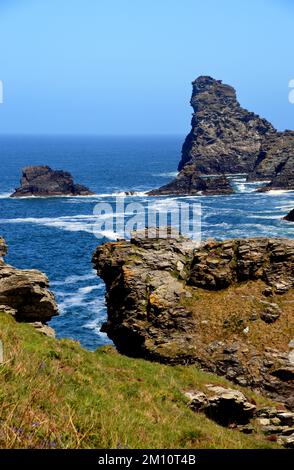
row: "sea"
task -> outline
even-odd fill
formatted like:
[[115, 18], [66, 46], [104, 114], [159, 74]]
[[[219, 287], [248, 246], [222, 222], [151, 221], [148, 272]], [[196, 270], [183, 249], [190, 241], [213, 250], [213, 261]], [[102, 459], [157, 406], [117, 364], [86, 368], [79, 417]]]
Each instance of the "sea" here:
[[[106, 231], [104, 237], [97, 237], [95, 207], [101, 202], [115, 206], [117, 196], [121, 196], [126, 192], [135, 192], [124, 199], [129, 203], [139, 203], [144, 207], [152, 203], [157, 210], [164, 210], [171, 201], [184, 200], [201, 204], [201, 236], [203, 240], [212, 237], [218, 239], [270, 236], [294, 238], [294, 225], [281, 219], [294, 207], [294, 191], [271, 191], [267, 193], [255, 193], [258, 183], [247, 183], [244, 175], [237, 175], [230, 178], [236, 193], [226, 196], [198, 196], [186, 198], [157, 197], [151, 198], [146, 195], [147, 191], [167, 183], [176, 175], [184, 136], [84, 136], [0, 136], [1, 175], [0, 180], [0, 235], [5, 238], [9, 249], [5, 262], [20, 268], [35, 268], [46, 273], [58, 303], [60, 315], [52, 319], [50, 323], [59, 338], [69, 338], [79, 341], [83, 347], [92, 350], [111, 342], [100, 329], [107, 316], [104, 284], [93, 269], [91, 259], [96, 245], [115, 239], [115, 234]], [[76, 182], [87, 186], [95, 193], [92, 197], [60, 197], [13, 199], [8, 197], [19, 184], [22, 167], [30, 165], [48, 165], [53, 168], [70, 171]]]

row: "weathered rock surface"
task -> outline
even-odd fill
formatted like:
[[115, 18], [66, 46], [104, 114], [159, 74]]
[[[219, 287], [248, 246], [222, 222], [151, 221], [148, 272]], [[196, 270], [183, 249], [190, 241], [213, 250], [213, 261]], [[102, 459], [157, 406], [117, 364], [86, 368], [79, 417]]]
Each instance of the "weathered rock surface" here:
[[259, 408], [239, 390], [213, 385], [207, 384], [202, 386], [202, 390], [196, 390], [184, 391], [184, 394], [188, 401], [187, 405], [193, 411], [199, 413], [203, 413], [209, 418], [215, 421], [219, 424], [234, 429], [243, 433], [250, 434], [254, 433], [258, 430], [264, 433], [269, 440], [277, 441], [281, 445], [287, 448], [294, 448], [294, 413], [286, 410], [282, 404], [277, 405], [280, 408], [269, 407]]
[[203, 174], [247, 173], [252, 170], [265, 138], [276, 132], [273, 126], [267, 121], [241, 107], [237, 100], [236, 93], [234, 88], [210, 77], [200, 76], [192, 83], [193, 87], [191, 102], [194, 112], [191, 124], [192, 128], [185, 141], [182, 151], [182, 158], [179, 165], [179, 171], [189, 162], [195, 163], [197, 170]]
[[258, 389], [278, 400], [285, 402], [289, 408], [293, 407], [293, 382], [294, 376], [292, 352], [289, 345], [294, 333], [293, 318], [294, 240], [264, 238], [232, 240], [221, 242], [210, 240], [197, 247], [194, 243], [183, 238], [158, 239], [144, 238], [138, 233], [128, 242], [107, 243], [97, 248], [92, 259], [98, 273], [106, 283], [107, 295], [108, 319], [102, 328], [114, 342], [120, 352], [133, 356], [138, 356], [173, 364], [195, 363], [205, 369], [225, 376], [238, 384]]
[[[190, 194], [189, 189], [193, 194], [201, 185], [201, 175], [218, 175], [246, 173], [249, 180], [272, 180], [263, 190], [276, 189], [294, 189], [294, 131], [279, 132], [266, 120], [240, 106], [234, 88], [208, 76], [200, 76], [192, 83], [193, 87], [191, 102], [194, 111], [191, 124], [192, 128], [185, 141], [182, 148], [182, 157], [178, 167], [180, 173], [176, 179], [163, 187], [153, 191], [151, 195], [164, 194]], [[220, 184], [215, 194], [227, 193], [228, 184]]]
[[43, 197], [68, 195], [72, 196], [83, 195], [89, 195], [93, 194], [87, 187], [74, 183], [72, 176], [68, 172], [52, 170], [49, 166], [31, 166], [23, 168], [22, 172], [21, 185], [10, 197], [21, 197], [36, 196]]
[[286, 220], [292, 222], [294, 222], [294, 209], [293, 209], [283, 218]]
[[31, 323], [30, 324], [40, 333], [41, 333], [46, 336], [53, 338], [55, 338], [55, 330], [51, 327], [41, 322], [37, 322], [39, 321]]
[[197, 172], [194, 165], [185, 165], [183, 170], [179, 174], [176, 179], [164, 186], [156, 190], [153, 190], [148, 193], [150, 196], [171, 195], [191, 195], [204, 194], [206, 195], [229, 194], [233, 192], [228, 180], [224, 175], [211, 177], [201, 177]]
[[247, 424], [253, 417], [257, 407], [247, 399], [243, 393], [238, 390], [230, 389], [213, 385], [207, 385], [208, 393], [193, 391], [186, 392], [185, 395], [189, 401], [189, 407], [194, 411], [204, 412], [206, 416], [212, 419], [221, 425], [226, 426], [240, 424]]
[[263, 433], [277, 440], [277, 442], [287, 448], [294, 448], [294, 414], [286, 410], [278, 410], [275, 408], [268, 407], [257, 410], [256, 415], [260, 417], [256, 421], [257, 425], [261, 426]]
[[4, 263], [3, 258], [7, 250], [4, 240], [0, 237], [0, 304], [1, 306], [0, 311], [12, 314], [18, 321], [33, 322], [38, 321], [44, 323], [48, 321], [54, 316], [58, 315], [57, 305], [53, 295], [48, 289], [49, 285], [47, 277], [42, 273], [36, 270], [24, 270], [18, 269]]
[[281, 189], [294, 190], [294, 131], [287, 131], [285, 132], [278, 132], [266, 140], [257, 159], [254, 169], [248, 176], [248, 180], [271, 180], [269, 183], [259, 189], [260, 192], [276, 189]]
[[[256, 239], [243, 239], [231, 240], [220, 242], [211, 241], [204, 244], [200, 249], [195, 251], [191, 265], [189, 278], [188, 282], [192, 285], [198, 287], [215, 290], [222, 289], [234, 284], [250, 280], [255, 280], [260, 279], [273, 288], [278, 294], [283, 286], [285, 290], [292, 288], [294, 284], [294, 240], [286, 239], [254, 238]], [[263, 301], [267, 307], [269, 302]]]

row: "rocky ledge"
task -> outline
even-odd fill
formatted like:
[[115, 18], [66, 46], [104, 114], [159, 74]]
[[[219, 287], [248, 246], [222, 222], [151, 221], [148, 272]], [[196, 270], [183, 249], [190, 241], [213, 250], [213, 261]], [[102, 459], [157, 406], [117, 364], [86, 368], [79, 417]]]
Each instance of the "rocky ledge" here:
[[253, 434], [258, 428], [266, 435], [268, 439], [278, 443], [287, 448], [294, 448], [294, 413], [283, 409], [283, 405], [279, 404], [275, 407], [267, 407], [257, 408], [256, 403], [249, 399], [239, 390], [214, 385], [210, 384], [206, 384], [206, 391], [192, 390], [185, 392], [189, 408], [198, 414], [202, 412], [209, 418], [221, 425], [236, 429], [246, 434]]
[[21, 186], [15, 190], [11, 197], [18, 198], [22, 197], [35, 196], [43, 197], [54, 196], [68, 196], [89, 195], [93, 194], [87, 187], [74, 183], [73, 179], [70, 173], [59, 170], [53, 170], [48, 166], [30, 166], [22, 169]]
[[233, 190], [230, 185], [228, 180], [224, 175], [212, 177], [201, 177], [196, 170], [194, 165], [186, 165], [182, 171], [179, 174], [176, 179], [159, 189], [151, 191], [147, 194], [151, 196], [172, 195], [200, 195], [198, 194], [210, 195], [231, 194]]
[[49, 285], [47, 277], [39, 271], [35, 270], [24, 270], [18, 269], [6, 264], [3, 259], [7, 251], [5, 241], [0, 236], [0, 312], [10, 313], [17, 321], [33, 323], [38, 330], [46, 334], [53, 335], [53, 331], [46, 324], [52, 317], [58, 315], [58, 310], [56, 302], [53, 295], [49, 290]]
[[284, 218], [284, 220], [291, 221], [289, 222], [294, 222], [294, 209], [292, 209]]
[[[230, 174], [247, 174], [250, 181], [261, 180], [271, 180], [262, 190], [279, 189], [294, 189], [294, 177], [293, 173], [294, 161], [294, 131], [279, 132], [266, 120], [240, 106], [234, 88], [208, 76], [201, 76], [191, 83], [193, 87], [191, 102], [194, 111], [191, 124], [191, 130], [186, 138], [182, 148], [182, 156], [178, 168], [180, 172], [175, 180], [157, 190], [152, 191], [150, 195], [171, 194], [189, 194], [190, 188], [193, 194], [202, 186], [201, 175], [219, 175]], [[214, 194], [227, 194], [228, 184], [221, 183]], [[194, 178], [190, 178], [192, 169], [194, 173]]]
[[130, 356], [135, 356], [172, 364], [194, 363], [206, 370], [222, 375], [239, 384], [259, 390], [277, 400], [283, 402], [290, 408], [294, 406], [293, 397], [294, 361], [293, 326], [294, 240], [265, 238], [229, 240], [221, 242], [209, 240], [198, 246], [183, 237], [165, 239], [145, 238], [143, 233], [139, 232], [129, 241], [122, 241], [98, 246], [93, 256], [93, 262], [98, 274], [106, 282], [107, 294], [108, 319], [102, 328], [114, 342], [120, 352]]

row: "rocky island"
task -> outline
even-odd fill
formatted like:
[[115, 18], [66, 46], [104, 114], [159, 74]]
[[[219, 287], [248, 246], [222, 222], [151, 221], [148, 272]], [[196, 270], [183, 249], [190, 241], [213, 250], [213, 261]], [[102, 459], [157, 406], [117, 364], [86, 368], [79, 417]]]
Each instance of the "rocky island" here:
[[42, 197], [57, 196], [84, 196], [93, 194], [88, 188], [79, 184], [75, 184], [70, 173], [59, 170], [53, 170], [48, 166], [29, 166], [22, 169], [21, 186], [15, 190], [15, 191], [10, 197], [17, 198], [32, 196]]
[[261, 181], [271, 180], [261, 190], [266, 191], [272, 189], [294, 189], [294, 131], [279, 132], [266, 120], [240, 106], [234, 88], [208, 76], [199, 76], [192, 84], [193, 88], [191, 102], [194, 111], [191, 124], [192, 128], [186, 138], [182, 148], [182, 156], [178, 167], [179, 173], [177, 178], [161, 188], [151, 191], [149, 195], [176, 194], [195, 194], [199, 191], [206, 192], [204, 176], [211, 175], [220, 175], [221, 179], [211, 176], [207, 193], [224, 194], [231, 192], [228, 183], [223, 175], [228, 174], [247, 174], [249, 181]]
[[139, 231], [131, 240], [105, 244], [97, 247], [93, 257], [93, 262], [98, 274], [106, 283], [107, 295], [108, 319], [102, 328], [114, 342], [120, 352], [133, 357], [141, 357], [169, 364], [196, 364], [202, 369], [222, 375], [240, 385], [250, 387], [284, 403], [290, 408], [294, 407], [293, 397], [294, 361], [293, 352], [294, 252], [294, 241], [289, 239], [261, 238], [227, 240], [222, 242], [208, 240], [199, 246], [184, 238], [173, 238], [167, 239], [147, 238]]

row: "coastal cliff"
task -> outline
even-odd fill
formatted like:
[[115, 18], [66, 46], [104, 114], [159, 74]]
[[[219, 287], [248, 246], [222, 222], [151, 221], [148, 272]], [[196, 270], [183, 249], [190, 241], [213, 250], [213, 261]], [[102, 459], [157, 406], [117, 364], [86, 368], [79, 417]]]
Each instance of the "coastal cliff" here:
[[44, 197], [53, 196], [66, 196], [89, 195], [93, 194], [88, 188], [79, 184], [75, 184], [70, 173], [59, 170], [53, 170], [48, 166], [30, 166], [22, 169], [21, 186], [15, 190], [15, 191], [10, 197], [17, 198], [32, 196]]
[[[201, 76], [191, 83], [193, 87], [191, 102], [193, 113], [190, 132], [187, 136], [182, 148], [182, 154], [178, 168], [180, 172], [177, 178], [161, 188], [151, 191], [149, 195], [174, 194], [194, 194], [198, 191], [202, 191], [200, 183], [205, 175], [221, 175], [224, 182], [224, 174], [248, 174], [248, 181], [269, 180], [271, 181], [262, 188], [263, 192], [272, 189], [294, 189], [294, 131], [279, 132], [266, 120], [240, 106], [234, 88], [208, 76]], [[221, 194], [228, 194], [229, 183], [218, 185], [217, 178], [211, 189], [210, 193]], [[191, 175], [193, 171], [197, 185], [191, 185]]]
[[194, 363], [204, 369], [224, 376], [240, 385], [251, 387], [286, 403], [289, 408], [293, 407], [293, 343], [293, 325], [294, 241], [286, 239], [274, 239], [266, 238], [231, 240], [220, 242], [209, 240], [197, 248], [194, 243], [183, 238], [158, 239], [144, 238], [138, 232], [130, 242], [107, 243], [97, 248], [92, 259], [98, 274], [106, 282], [107, 294], [108, 319], [102, 328], [114, 342], [120, 352], [130, 356], [136, 356], [171, 364], [183, 364]]
[[[68, 339], [58, 340], [41, 335], [28, 322], [37, 318], [44, 321], [57, 313], [56, 305], [53, 297], [48, 290], [48, 281], [44, 274], [31, 270], [18, 270], [4, 264], [3, 257], [7, 250], [4, 240], [0, 237], [0, 298], [5, 304], [0, 306], [0, 382], [2, 406], [0, 442], [1, 448], [111, 448], [267, 448], [294, 447], [293, 427], [294, 413], [289, 412], [282, 403], [278, 404], [243, 386], [234, 385], [225, 378], [203, 371], [189, 363], [175, 367], [120, 355], [112, 346], [99, 348], [94, 352], [83, 349], [78, 342]], [[132, 263], [139, 267], [142, 250], [150, 249], [146, 267], [155, 266], [162, 271], [150, 281], [159, 283], [161, 277], [166, 279], [166, 297], [164, 284], [161, 294], [172, 306], [176, 295], [182, 292], [176, 283], [177, 279], [184, 281], [194, 244], [184, 239], [170, 242], [170, 251], [163, 246], [169, 241], [159, 241], [160, 246], [137, 239], [138, 252], [134, 257], [133, 246], [129, 252], [131, 259], [129, 277], [119, 255], [115, 264], [112, 257], [108, 260], [110, 269], [107, 275], [117, 280], [117, 308], [124, 292], [119, 295], [119, 289], [125, 287], [118, 282], [122, 268], [132, 285]], [[157, 304], [160, 309], [160, 289], [156, 289], [152, 301], [150, 289], [150, 316], [147, 320], [154, 322], [154, 341], [161, 321], [158, 315], [158, 325], [151, 318], [157, 315], [152, 310]], [[139, 284], [147, 285], [142, 271], [142, 278], [133, 283], [133, 289], [128, 294], [128, 309], [138, 301], [134, 295]], [[171, 316], [181, 325], [181, 314], [185, 309], [175, 307], [170, 309]], [[168, 262], [178, 271], [171, 282], [168, 269]], [[183, 314], [182, 334], [188, 335]], [[142, 310], [141, 317], [133, 322], [147, 321]], [[174, 328], [169, 321], [166, 325], [173, 335]], [[171, 255], [167, 263], [163, 253]], [[171, 429], [170, 418], [177, 424]], [[124, 341], [135, 339], [127, 335]], [[141, 329], [133, 324], [133, 330]], [[152, 334], [150, 327], [146, 333]]]
[[[54, 316], [58, 315], [58, 308], [54, 297], [49, 288], [49, 283], [46, 275], [36, 270], [24, 270], [15, 268], [9, 265], [5, 264], [3, 258], [7, 252], [7, 247], [5, 241], [0, 236], [0, 311], [10, 313], [17, 321], [35, 323], [36, 328], [42, 330], [42, 325], [44, 325]], [[50, 331], [44, 327], [43, 332]]]

